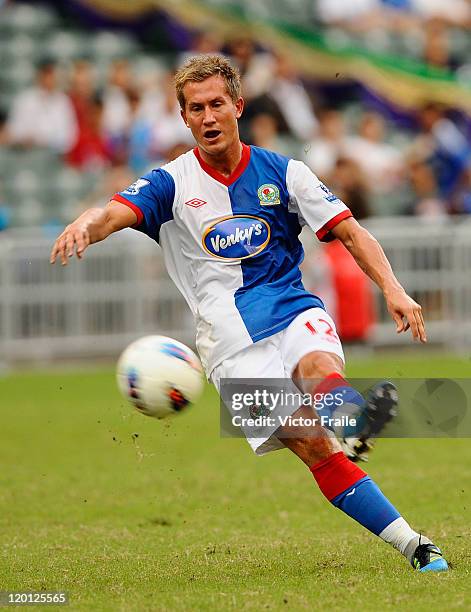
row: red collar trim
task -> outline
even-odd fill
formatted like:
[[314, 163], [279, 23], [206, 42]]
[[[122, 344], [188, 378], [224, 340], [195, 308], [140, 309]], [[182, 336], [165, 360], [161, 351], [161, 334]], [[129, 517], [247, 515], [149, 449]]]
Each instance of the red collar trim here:
[[250, 146], [242, 143], [242, 155], [239, 163], [230, 176], [226, 177], [219, 172], [202, 159], [199, 149], [196, 146], [193, 151], [202, 169], [214, 179], [228, 187], [236, 181], [243, 173], [249, 164], [251, 152]]

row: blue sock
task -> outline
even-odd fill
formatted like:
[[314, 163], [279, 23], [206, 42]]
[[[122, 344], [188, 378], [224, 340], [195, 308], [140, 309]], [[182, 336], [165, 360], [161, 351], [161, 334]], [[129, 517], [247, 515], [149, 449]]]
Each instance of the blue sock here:
[[376, 535], [378, 535], [389, 525], [395, 520], [401, 516], [397, 510], [385, 496], [373, 480], [369, 476], [365, 476], [353, 485], [331, 500], [331, 503]]
[[338, 452], [312, 466], [310, 469], [322, 493], [331, 503], [373, 533], [396, 548], [410, 560], [419, 535], [411, 528], [368, 475], [356, 464], [351, 462], [342, 452]]

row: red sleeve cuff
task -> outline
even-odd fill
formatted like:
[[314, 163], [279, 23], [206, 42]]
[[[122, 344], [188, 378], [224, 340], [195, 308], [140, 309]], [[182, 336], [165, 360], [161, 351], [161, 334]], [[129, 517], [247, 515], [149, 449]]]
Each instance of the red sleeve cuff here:
[[317, 238], [321, 241], [328, 241], [332, 239], [331, 237], [328, 237], [329, 232], [339, 223], [345, 219], [353, 216], [350, 210], [348, 209], [341, 212], [329, 220], [323, 227], [319, 229], [316, 233]]
[[132, 227], [136, 227], [140, 225], [144, 219], [142, 211], [138, 206], [128, 200], [118, 193], [113, 196], [112, 199], [121, 203], [129, 207], [136, 214], [137, 218], [137, 223]]

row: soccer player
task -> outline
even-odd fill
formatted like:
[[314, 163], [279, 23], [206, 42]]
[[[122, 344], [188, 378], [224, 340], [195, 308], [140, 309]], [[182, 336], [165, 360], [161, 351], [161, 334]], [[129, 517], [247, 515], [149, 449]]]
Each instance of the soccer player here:
[[[113, 197], [104, 209], [88, 209], [58, 237], [51, 251], [51, 264], [59, 258], [64, 266], [74, 254], [81, 260], [87, 247], [128, 226], [146, 233], [161, 245], [169, 274], [185, 298], [195, 317], [198, 350], [207, 375], [220, 391], [220, 379], [255, 378], [289, 378], [312, 394], [342, 393], [352, 404], [365, 405], [364, 399], [344, 379], [344, 355], [334, 324], [319, 298], [304, 290], [299, 269], [303, 253], [298, 237], [302, 226], [308, 224], [320, 240], [339, 238], [368, 276], [380, 287], [399, 334], [410, 329], [415, 340], [427, 341], [421, 307], [408, 296], [395, 277], [379, 243], [353, 219], [348, 207], [333, 195], [303, 163], [257, 147], [248, 147], [239, 140], [238, 122], [244, 107], [238, 72], [221, 56], [204, 55], [192, 58], [175, 74], [176, 91], [183, 119], [197, 142], [196, 148], [158, 169], [153, 170]], [[256, 436], [247, 434], [249, 443], [258, 455], [283, 446], [289, 448], [309, 467], [322, 493], [335, 506], [400, 551], [419, 571], [442, 571], [449, 568], [439, 548], [428, 539], [414, 531], [368, 475], [342, 451], [334, 435], [310, 418], [314, 414], [312, 406], [297, 406], [293, 416], [306, 417], [306, 424], [267, 428]], [[388, 419], [395, 405], [394, 388], [386, 383], [372, 390], [373, 412], [383, 406], [381, 422]], [[362, 456], [369, 444], [364, 438], [347, 450], [354, 459]], [[365, 408], [368, 420], [378, 425]]]

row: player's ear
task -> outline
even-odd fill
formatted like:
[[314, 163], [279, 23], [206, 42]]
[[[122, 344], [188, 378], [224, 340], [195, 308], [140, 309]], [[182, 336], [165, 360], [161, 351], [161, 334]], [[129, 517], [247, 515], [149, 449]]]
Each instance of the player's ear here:
[[244, 100], [241, 96], [235, 103], [236, 113], [236, 117], [238, 120], [241, 116], [244, 108]]
[[180, 112], [181, 116], [187, 127], [189, 127], [188, 121], [187, 120], [186, 113], [184, 109], [180, 109]]

